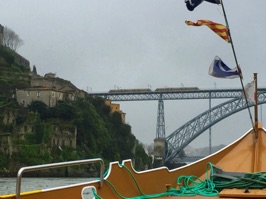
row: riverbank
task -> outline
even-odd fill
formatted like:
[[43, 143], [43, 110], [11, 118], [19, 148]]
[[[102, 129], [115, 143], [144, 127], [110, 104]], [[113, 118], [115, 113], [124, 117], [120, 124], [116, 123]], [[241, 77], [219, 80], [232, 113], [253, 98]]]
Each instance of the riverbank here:
[[[23, 176], [26, 177], [59, 177], [57, 178], [64, 177], [79, 177], [77, 178], [88, 177], [93, 178], [99, 176], [99, 172], [95, 171], [85, 172], [72, 170], [67, 167], [65, 167], [65, 168], [49, 170], [36, 171], [28, 172], [23, 173]], [[18, 170], [17, 172], [14, 172], [6, 170], [2, 170], [1, 172], [0, 170], [0, 177], [3, 177], [8, 178], [17, 177]]]
[[[66, 178], [44, 178], [40, 177], [36, 178], [30, 178], [24, 177], [22, 178], [21, 187], [21, 192], [24, 192], [36, 190], [51, 188], [68, 185], [86, 182], [94, 180], [95, 178], [84, 177], [82, 178], [76, 178], [72, 177]], [[8, 177], [8, 178], [1, 177], [0, 180], [0, 195], [14, 194], [16, 191], [16, 178], [12, 177]]]

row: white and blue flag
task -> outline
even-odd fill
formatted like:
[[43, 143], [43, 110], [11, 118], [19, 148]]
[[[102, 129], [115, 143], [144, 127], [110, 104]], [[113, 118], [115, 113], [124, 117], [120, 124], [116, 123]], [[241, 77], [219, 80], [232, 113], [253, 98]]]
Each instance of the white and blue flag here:
[[219, 78], [224, 78], [231, 79], [240, 77], [240, 74], [237, 67], [233, 69], [230, 68], [225, 64], [223, 62], [218, 56], [216, 56], [213, 61], [211, 65], [210, 66], [209, 71], [209, 75]]

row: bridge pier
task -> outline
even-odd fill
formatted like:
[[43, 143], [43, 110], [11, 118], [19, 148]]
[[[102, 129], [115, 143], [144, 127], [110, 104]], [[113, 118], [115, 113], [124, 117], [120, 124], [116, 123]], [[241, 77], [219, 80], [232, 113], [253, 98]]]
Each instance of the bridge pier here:
[[164, 103], [161, 97], [158, 102], [158, 106], [157, 121], [156, 133], [156, 137], [154, 140], [154, 163], [153, 165], [155, 168], [164, 165], [165, 155], [165, 127], [164, 108]]
[[159, 167], [164, 165], [165, 155], [165, 138], [155, 138], [154, 141], [154, 159], [153, 166], [154, 168]]

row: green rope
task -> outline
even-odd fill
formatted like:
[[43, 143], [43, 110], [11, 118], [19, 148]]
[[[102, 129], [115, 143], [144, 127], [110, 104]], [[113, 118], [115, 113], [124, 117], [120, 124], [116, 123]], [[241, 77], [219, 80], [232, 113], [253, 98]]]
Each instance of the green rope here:
[[243, 188], [258, 189], [265, 188], [266, 186], [266, 173], [264, 172], [258, 172], [254, 173], [247, 173], [242, 177], [234, 179], [228, 179], [220, 177], [216, 177], [214, 178], [214, 182], [216, 185], [217, 190], [219, 190], [219, 191], [226, 188], [230, 189], [231, 188]]
[[215, 185], [208, 175], [208, 165], [210, 168], [211, 176], [213, 173], [213, 167], [211, 163], [209, 162], [208, 162], [206, 170], [206, 177], [205, 181], [203, 181], [199, 178], [196, 176], [183, 176], [183, 175], [178, 177], [177, 182], [178, 184], [182, 184], [181, 188], [180, 186], [180, 191], [181, 191], [183, 196], [199, 195], [206, 196], [217, 196], [219, 192], [215, 189]]
[[102, 199], [96, 192], [93, 188], [92, 190], [93, 194], [96, 199]]
[[[136, 179], [132, 173], [126, 166], [122, 165], [119, 165], [124, 168], [125, 168], [132, 178], [133, 179], [136, 186], [138, 190], [142, 195], [140, 196], [133, 197], [129, 198], [122, 196], [116, 189], [111, 182], [105, 179], [105, 183], [106, 181], [109, 185], [118, 196], [123, 199], [145, 199], [161, 197], [166, 196], [175, 196], [179, 195], [180, 192], [178, 190], [174, 189], [169, 190], [165, 192], [156, 194], [151, 194], [147, 195], [142, 192], [138, 183]], [[94, 190], [93, 193], [96, 199], [102, 199]], [[107, 175], [108, 171], [109, 170], [107, 170], [104, 175], [105, 176]]]
[[[218, 194], [209, 194], [211, 193], [206, 194], [206, 190], [205, 192], [203, 191], [205, 186], [208, 185], [207, 187], [212, 187], [213, 189], [212, 183], [208, 181], [204, 184], [204, 182], [200, 180], [200, 183], [199, 183], [195, 181], [200, 179], [195, 176], [180, 176], [177, 181], [180, 182], [178, 181], [184, 180], [184, 182], [185, 186], [182, 186], [179, 190], [172, 188], [168, 190], [165, 192], [155, 194], [151, 194], [147, 195], [143, 193], [136, 179], [130, 170], [124, 165], [119, 165], [124, 168], [125, 168], [132, 178], [138, 190], [141, 195], [139, 196], [128, 198], [121, 195], [112, 184], [112, 183], [107, 180], [105, 180], [113, 190], [120, 198], [125, 199], [145, 199], [156, 198], [166, 196], [194, 196], [198, 194], [207, 196], [211, 196], [215, 195], [216, 196]], [[95, 192], [92, 193], [94, 194], [96, 199], [101, 199], [101, 197]], [[105, 175], [106, 177], [107, 171], [106, 170], [104, 177]], [[192, 186], [189, 184], [193, 184]], [[192, 188], [188, 187], [193, 187], [193, 190]]]
[[[183, 185], [178, 189], [172, 188], [164, 192], [155, 194], [151, 194], [147, 195], [143, 193], [136, 179], [130, 170], [124, 165], [119, 165], [123, 168], [125, 168], [132, 178], [138, 190], [141, 195], [129, 198], [121, 195], [116, 189], [110, 181], [105, 180], [113, 190], [120, 198], [125, 199], [148, 199], [161, 197], [166, 196], [192, 196], [199, 195], [206, 196], [210, 197], [217, 196], [222, 189], [227, 188], [266, 188], [266, 172], [250, 173], [245, 174], [242, 178], [231, 179], [227, 179], [219, 177], [213, 177], [214, 172], [212, 163], [208, 162], [206, 169], [206, 176], [204, 181], [197, 177], [192, 175], [188, 176], [183, 175], [178, 177], [176, 182]], [[96, 193], [93, 189], [93, 193], [96, 199], [103, 199]], [[104, 177], [108, 172], [106, 171]]]

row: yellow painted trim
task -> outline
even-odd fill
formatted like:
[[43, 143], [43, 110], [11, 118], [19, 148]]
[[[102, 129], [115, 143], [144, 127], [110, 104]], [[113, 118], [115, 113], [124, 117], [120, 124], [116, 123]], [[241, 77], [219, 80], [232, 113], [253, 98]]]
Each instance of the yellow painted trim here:
[[[20, 194], [21, 196], [25, 195], [29, 195], [33, 194], [40, 193], [43, 191], [41, 190], [33, 190], [35, 191], [23, 192]], [[0, 196], [0, 199], [3, 198], [9, 198], [14, 197], [17, 195], [15, 194], [6, 194], [8, 195], [4, 195]]]

